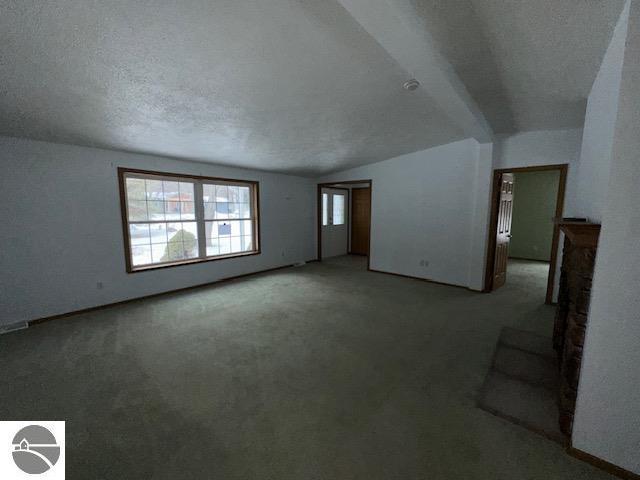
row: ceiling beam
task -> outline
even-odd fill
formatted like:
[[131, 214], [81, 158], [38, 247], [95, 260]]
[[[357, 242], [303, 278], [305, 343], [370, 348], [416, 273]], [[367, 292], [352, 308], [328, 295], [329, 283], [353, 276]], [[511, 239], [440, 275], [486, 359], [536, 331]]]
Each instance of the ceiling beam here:
[[421, 87], [438, 105], [443, 112], [470, 137], [474, 138], [481, 143], [487, 143], [493, 141], [493, 132], [482, 112], [474, 101], [448, 61], [439, 53], [431, 36], [420, 19], [418, 14], [408, 0], [338, 0], [351, 15], [391, 56], [408, 74], [408, 78], [415, 78], [421, 83]]

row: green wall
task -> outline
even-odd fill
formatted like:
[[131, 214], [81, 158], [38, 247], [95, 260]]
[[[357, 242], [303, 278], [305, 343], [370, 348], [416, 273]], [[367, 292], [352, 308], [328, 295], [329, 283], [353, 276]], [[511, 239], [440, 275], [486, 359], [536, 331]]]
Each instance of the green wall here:
[[555, 170], [551, 171], [515, 173], [514, 206], [512, 224], [512, 236], [509, 249], [509, 255], [513, 257], [537, 260], [549, 261], [553, 234], [553, 219], [555, 215], [556, 203], [560, 172]]

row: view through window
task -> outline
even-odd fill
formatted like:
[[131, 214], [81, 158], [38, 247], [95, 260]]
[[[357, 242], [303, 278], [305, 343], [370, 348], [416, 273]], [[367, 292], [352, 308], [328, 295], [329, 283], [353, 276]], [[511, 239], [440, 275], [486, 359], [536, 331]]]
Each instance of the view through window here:
[[345, 222], [345, 195], [341, 194], [333, 194], [333, 203], [332, 207], [333, 211], [333, 225], [343, 225]]
[[126, 226], [128, 265], [130, 272], [156, 266], [163, 266], [258, 253], [257, 222], [257, 182], [244, 182], [203, 177], [192, 177], [121, 170], [121, 186], [124, 198], [123, 215]]
[[328, 194], [323, 192], [322, 197], [322, 223], [323, 227], [328, 225]]

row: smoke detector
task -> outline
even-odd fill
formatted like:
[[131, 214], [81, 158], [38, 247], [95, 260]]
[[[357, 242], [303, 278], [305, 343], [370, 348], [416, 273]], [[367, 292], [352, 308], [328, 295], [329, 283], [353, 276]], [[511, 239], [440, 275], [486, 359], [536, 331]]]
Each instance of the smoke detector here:
[[408, 91], [415, 91], [420, 85], [420, 83], [415, 79], [411, 79], [404, 83], [403, 88]]

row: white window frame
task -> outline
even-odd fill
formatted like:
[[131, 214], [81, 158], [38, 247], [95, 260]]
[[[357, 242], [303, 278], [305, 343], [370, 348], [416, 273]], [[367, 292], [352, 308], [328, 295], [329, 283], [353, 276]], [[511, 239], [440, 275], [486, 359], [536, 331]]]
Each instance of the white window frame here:
[[[123, 226], [126, 268], [128, 273], [132, 273], [161, 268], [233, 258], [260, 254], [259, 189], [259, 181], [236, 180], [223, 178], [197, 176], [122, 168], [118, 169], [121, 203], [121, 211]], [[152, 263], [134, 266], [133, 263], [130, 233], [130, 224], [137, 224], [172, 223], [168, 221], [129, 221], [128, 198], [126, 188], [126, 180], [129, 178], [148, 179], [165, 181], [189, 183], [194, 184], [194, 206], [195, 220], [177, 220], [177, 222], [196, 222], [198, 234], [198, 256], [194, 258], [172, 261]], [[250, 197], [250, 216], [246, 218], [237, 218], [227, 219], [231, 221], [252, 221], [252, 250], [232, 253], [207, 256], [206, 223], [213, 221], [224, 221], [224, 219], [209, 220], [205, 219], [205, 208], [203, 194], [204, 185], [222, 185], [244, 187], [249, 187]]]

